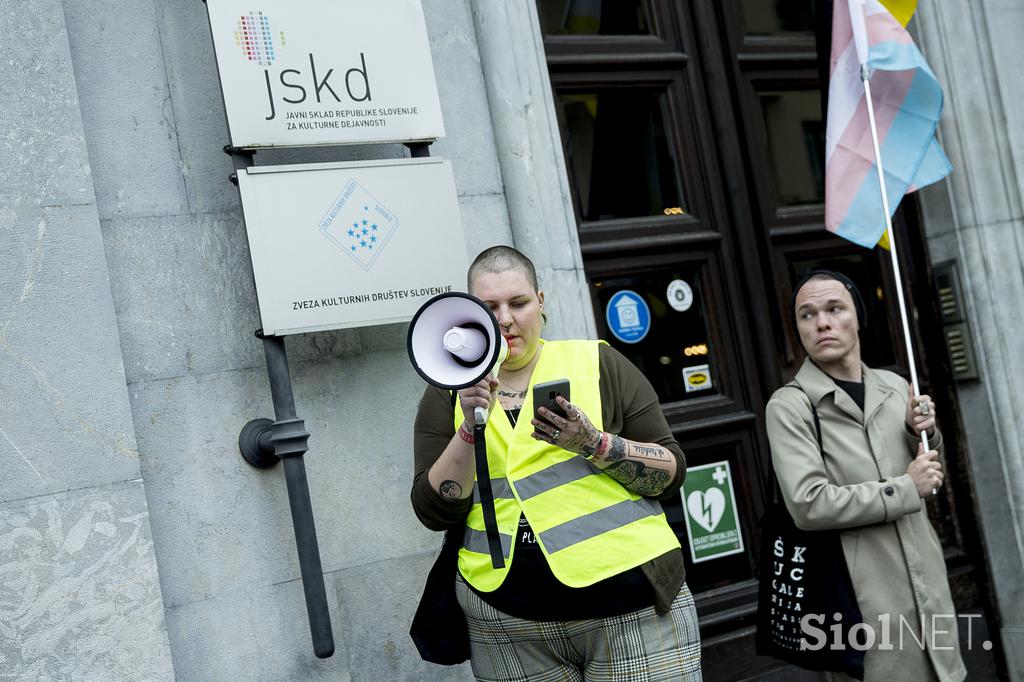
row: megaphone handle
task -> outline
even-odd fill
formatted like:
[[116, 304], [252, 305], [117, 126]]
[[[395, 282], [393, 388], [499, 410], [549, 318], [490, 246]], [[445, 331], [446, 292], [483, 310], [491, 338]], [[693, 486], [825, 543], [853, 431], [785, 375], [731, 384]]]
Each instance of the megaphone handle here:
[[475, 425], [481, 426], [486, 424], [488, 417], [488, 411], [484, 408], [478, 407], [474, 409]]
[[485, 428], [482, 422], [478, 422], [474, 429], [474, 445], [477, 475], [477, 482], [481, 503], [481, 507], [492, 565], [496, 569], [504, 568], [505, 563], [500, 538], [497, 527], [495, 507], [488, 466], [485, 433]]

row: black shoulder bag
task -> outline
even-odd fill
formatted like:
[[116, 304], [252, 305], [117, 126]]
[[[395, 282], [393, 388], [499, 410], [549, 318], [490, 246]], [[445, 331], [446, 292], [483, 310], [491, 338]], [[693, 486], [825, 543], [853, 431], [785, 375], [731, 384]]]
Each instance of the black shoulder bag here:
[[[850, 630], [862, 620], [837, 530], [807, 531], [797, 528], [783, 502], [777, 480], [773, 476], [773, 501], [759, 523], [761, 534], [759, 562], [760, 576], [755, 644], [756, 654], [770, 656], [808, 670], [842, 672], [862, 681], [864, 674], [864, 652], [851, 647]], [[811, 404], [819, 450], [822, 453], [821, 423], [816, 408]], [[842, 649], [830, 649], [836, 638], [832, 628], [837, 622], [841, 625]], [[807, 633], [801, 625], [801, 618], [812, 616]], [[797, 383], [786, 385], [804, 391]]]
[[[441, 550], [430, 571], [410, 628], [410, 635], [424, 661], [444, 665], [457, 665], [470, 659], [470, 651], [468, 628], [464, 613], [457, 601], [455, 589], [455, 576], [457, 571], [460, 534], [458, 530], [448, 530], [445, 534]], [[456, 394], [452, 391], [452, 406], [454, 411]]]

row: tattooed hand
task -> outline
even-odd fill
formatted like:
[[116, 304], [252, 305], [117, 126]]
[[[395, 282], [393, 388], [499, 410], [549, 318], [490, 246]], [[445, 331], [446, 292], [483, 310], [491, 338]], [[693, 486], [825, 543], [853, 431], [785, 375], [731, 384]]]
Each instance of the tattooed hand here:
[[558, 446], [568, 451], [587, 457], [592, 456], [596, 451], [601, 439], [601, 434], [593, 425], [587, 416], [577, 407], [561, 396], [557, 396], [555, 400], [569, 418], [565, 418], [543, 407], [539, 408], [538, 413], [542, 419], [535, 418], [531, 420], [534, 430], [532, 437]]

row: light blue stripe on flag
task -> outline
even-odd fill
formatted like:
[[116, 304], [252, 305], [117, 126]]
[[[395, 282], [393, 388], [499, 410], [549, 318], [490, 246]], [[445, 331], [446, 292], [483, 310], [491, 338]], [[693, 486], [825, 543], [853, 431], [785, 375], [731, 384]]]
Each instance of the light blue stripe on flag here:
[[885, 71], [902, 71], [916, 69], [922, 69], [938, 85], [937, 80], [919, 49], [913, 44], [907, 44], [889, 41], [870, 46], [869, 55], [869, 67]]
[[933, 136], [931, 143], [919, 168], [911, 184], [915, 189], [923, 187], [938, 181], [947, 176], [953, 169], [952, 165], [939, 144], [937, 139]]

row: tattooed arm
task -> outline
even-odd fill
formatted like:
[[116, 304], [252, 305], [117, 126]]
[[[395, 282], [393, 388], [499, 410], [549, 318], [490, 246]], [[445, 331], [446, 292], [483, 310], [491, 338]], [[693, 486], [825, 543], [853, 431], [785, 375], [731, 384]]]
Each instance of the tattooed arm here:
[[660, 445], [637, 443], [613, 434], [602, 433], [595, 454], [589, 458], [592, 463], [628, 489], [638, 494], [648, 496], [656, 496], [663, 492], [676, 473], [676, 460], [668, 450]]
[[[414, 475], [410, 498], [416, 517], [429, 529], [438, 531], [461, 527], [471, 507], [475, 469], [474, 446], [461, 437], [454, 425], [451, 397], [449, 392], [428, 386], [420, 402], [414, 430]], [[471, 387], [460, 392], [460, 404], [472, 414], [472, 407], [488, 405], [486, 390], [477, 392]]]
[[585, 457], [596, 466], [629, 490], [641, 495], [655, 497], [664, 491], [676, 474], [677, 460], [667, 448], [657, 444], [635, 442], [614, 434], [605, 433], [597, 430], [586, 415], [576, 406], [560, 396], [555, 399], [569, 418], [563, 417], [545, 408], [540, 408], [541, 420], [532, 420], [535, 430], [532, 437], [548, 442]]
[[498, 387], [498, 381], [489, 375], [475, 385], [459, 390], [459, 403], [464, 413], [464, 421], [437, 460], [430, 468], [427, 475], [430, 484], [444, 499], [452, 501], [463, 500], [471, 496], [475, 474], [475, 454], [472, 428], [474, 407], [482, 407], [489, 410], [494, 406], [495, 391]]

